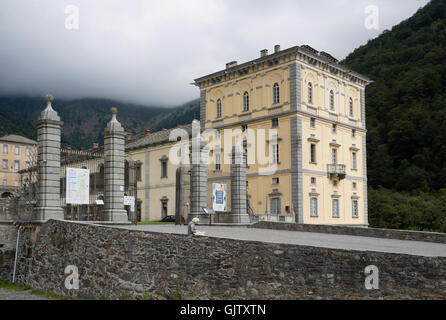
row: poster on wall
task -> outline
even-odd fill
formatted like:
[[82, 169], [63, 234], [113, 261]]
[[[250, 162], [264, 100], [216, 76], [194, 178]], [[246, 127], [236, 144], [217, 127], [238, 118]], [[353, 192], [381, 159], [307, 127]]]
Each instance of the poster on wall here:
[[66, 168], [66, 204], [76, 204], [80, 205], [89, 204], [89, 191], [90, 173], [88, 169]]
[[226, 212], [227, 210], [226, 201], [227, 199], [226, 194], [227, 190], [227, 186], [226, 184], [222, 184], [214, 183], [212, 186], [212, 194], [213, 206], [213, 210], [217, 212]]

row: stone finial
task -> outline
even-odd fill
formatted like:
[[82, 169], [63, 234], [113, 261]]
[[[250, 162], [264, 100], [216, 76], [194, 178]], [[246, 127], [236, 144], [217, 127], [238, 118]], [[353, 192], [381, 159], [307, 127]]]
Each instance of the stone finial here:
[[112, 114], [112, 118], [110, 122], [107, 124], [106, 131], [113, 132], [123, 132], [124, 130], [122, 126], [119, 122], [116, 117], [118, 110], [116, 107], [112, 107], [111, 110]]
[[49, 120], [60, 121], [60, 118], [57, 113], [52, 107], [52, 102], [54, 99], [53, 95], [49, 94], [46, 95], [47, 104], [46, 108], [42, 111], [40, 115], [40, 119], [45, 120]]

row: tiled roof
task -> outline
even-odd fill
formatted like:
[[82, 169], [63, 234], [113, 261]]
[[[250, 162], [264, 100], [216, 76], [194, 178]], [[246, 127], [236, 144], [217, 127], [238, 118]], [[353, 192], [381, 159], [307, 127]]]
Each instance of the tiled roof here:
[[8, 142], [15, 143], [32, 145], [36, 145], [38, 143], [35, 141], [22, 136], [16, 135], [8, 135], [6, 136], [0, 137], [0, 142]]
[[131, 140], [127, 142], [125, 146], [126, 150], [143, 148], [148, 146], [160, 144], [169, 142], [169, 137], [171, 132], [175, 129], [183, 129], [187, 131], [189, 136], [191, 136], [192, 130], [192, 125], [180, 126], [179, 127], [167, 130], [165, 129], [157, 132], [151, 133], [142, 137]]

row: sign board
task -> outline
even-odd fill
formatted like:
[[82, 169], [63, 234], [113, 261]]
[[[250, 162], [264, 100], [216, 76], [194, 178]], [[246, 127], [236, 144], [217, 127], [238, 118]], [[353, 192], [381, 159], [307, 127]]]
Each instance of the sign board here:
[[135, 197], [131, 196], [124, 196], [124, 205], [126, 206], [130, 206], [130, 211], [132, 212], [136, 211], [134, 210], [135, 208]]
[[202, 208], [202, 209], [206, 214], [211, 215], [216, 215], [216, 214], [215, 210], [214, 210], [210, 208]]
[[88, 169], [66, 168], [66, 204], [78, 204], [82, 205], [89, 204], [89, 192], [90, 172]]
[[212, 209], [218, 212], [226, 212], [227, 210], [227, 206], [226, 202], [227, 198], [227, 186], [226, 184], [222, 184], [214, 183], [212, 186], [212, 198], [213, 204]]

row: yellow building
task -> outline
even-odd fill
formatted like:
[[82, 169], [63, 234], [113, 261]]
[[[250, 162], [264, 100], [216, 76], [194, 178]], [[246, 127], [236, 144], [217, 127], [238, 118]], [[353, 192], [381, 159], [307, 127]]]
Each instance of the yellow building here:
[[16, 190], [20, 187], [20, 177], [19, 170], [26, 169], [35, 164], [35, 155], [37, 144], [37, 142], [22, 136], [16, 135], [7, 135], [7, 134], [0, 138], [0, 152], [1, 156], [0, 173], [0, 197], [7, 197], [14, 194]]
[[[268, 54], [267, 50], [262, 50], [259, 58], [240, 65], [235, 62], [228, 63], [224, 70], [196, 79], [195, 83], [200, 89], [200, 116], [202, 129], [217, 129], [221, 139], [216, 144], [210, 155], [217, 162], [208, 165], [208, 171], [229, 173], [229, 149], [224, 145], [225, 135], [231, 135], [231, 130], [242, 129], [248, 164], [246, 172], [249, 207], [256, 214], [265, 213], [278, 216], [285, 221], [286, 216], [294, 216], [297, 223], [314, 224], [368, 225], [367, 208], [366, 135], [365, 116], [365, 88], [371, 81], [366, 77], [341, 66], [335, 58], [324, 52], [319, 52], [308, 46], [298, 46], [283, 50], [276, 46], [273, 54]], [[258, 153], [263, 147], [266, 151], [267, 163]], [[229, 181], [224, 175], [219, 178], [210, 177], [210, 183], [214, 180]], [[210, 186], [208, 186], [209, 206], [212, 202]], [[235, 137], [227, 137], [228, 141], [235, 141]]]
[[[140, 164], [137, 170], [137, 210], [142, 222], [153, 221], [158, 221], [167, 216], [175, 215], [176, 198], [175, 194], [176, 180], [176, 171], [181, 165], [171, 160], [171, 153], [172, 147], [178, 142], [168, 140], [173, 129], [151, 133], [148, 129], [144, 136], [132, 140], [128, 135], [125, 148], [126, 152], [126, 158]], [[190, 135], [191, 133], [191, 125], [179, 127]]]

